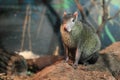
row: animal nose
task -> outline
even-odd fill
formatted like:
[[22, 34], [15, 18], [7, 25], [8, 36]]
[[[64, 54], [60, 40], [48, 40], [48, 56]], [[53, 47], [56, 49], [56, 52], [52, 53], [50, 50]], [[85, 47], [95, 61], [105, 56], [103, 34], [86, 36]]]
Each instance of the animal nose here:
[[67, 31], [67, 26], [68, 25], [64, 24], [64, 30]]
[[66, 30], [68, 29], [64, 28], [65, 31], [68, 31]]

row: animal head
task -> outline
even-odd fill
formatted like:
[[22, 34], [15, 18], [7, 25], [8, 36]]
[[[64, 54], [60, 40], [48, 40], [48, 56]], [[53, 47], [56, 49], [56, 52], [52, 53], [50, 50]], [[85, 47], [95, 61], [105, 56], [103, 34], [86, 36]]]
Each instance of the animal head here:
[[68, 32], [71, 32], [72, 28], [77, 20], [78, 16], [78, 12], [77, 11], [72, 14], [67, 14], [67, 12], [64, 12], [63, 17], [63, 21], [62, 22], [64, 30]]

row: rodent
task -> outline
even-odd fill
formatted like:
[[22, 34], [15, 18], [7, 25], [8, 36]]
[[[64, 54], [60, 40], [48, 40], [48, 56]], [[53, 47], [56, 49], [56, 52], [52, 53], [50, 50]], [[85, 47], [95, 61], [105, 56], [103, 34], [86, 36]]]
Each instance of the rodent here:
[[75, 53], [71, 53], [71, 54], [75, 54], [75, 61], [73, 65], [74, 68], [77, 68], [79, 62], [83, 63], [84, 64], [95, 63], [97, 61], [98, 57], [99, 56], [97, 52], [99, 51], [101, 47], [101, 43], [99, 38], [94, 27], [93, 27], [87, 23], [86, 23], [83, 21], [78, 21], [78, 12], [77, 11], [73, 13], [75, 14], [68, 14], [65, 12], [64, 11], [63, 18], [60, 28], [60, 31], [61, 35], [64, 48], [65, 49], [66, 61], [68, 61], [69, 57], [69, 55], [72, 49], [75, 49]]

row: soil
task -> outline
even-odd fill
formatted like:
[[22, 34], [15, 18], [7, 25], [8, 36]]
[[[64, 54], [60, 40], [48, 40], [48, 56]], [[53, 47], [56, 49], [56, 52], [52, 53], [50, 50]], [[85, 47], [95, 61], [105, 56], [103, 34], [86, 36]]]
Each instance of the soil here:
[[64, 60], [56, 62], [56, 63], [50, 66], [45, 68], [41, 71], [36, 74], [33, 78], [33, 80], [120, 80], [120, 74], [119, 76], [120, 68], [120, 42], [116, 42], [104, 49], [99, 52], [100, 54], [100, 56], [98, 60], [95, 64], [86, 66], [80, 64], [77, 69], [75, 69], [70, 65], [69, 64], [64, 62]]
[[80, 65], [77, 69], [75, 69], [71, 66], [69, 64], [65, 63], [62, 61], [60, 62], [58, 63], [60, 64], [55, 64], [51, 66], [46, 68], [40, 72], [35, 75], [33, 79], [34, 80], [115, 80], [115, 78], [107, 71], [92, 70], [87, 70], [89, 69], [85, 66]]

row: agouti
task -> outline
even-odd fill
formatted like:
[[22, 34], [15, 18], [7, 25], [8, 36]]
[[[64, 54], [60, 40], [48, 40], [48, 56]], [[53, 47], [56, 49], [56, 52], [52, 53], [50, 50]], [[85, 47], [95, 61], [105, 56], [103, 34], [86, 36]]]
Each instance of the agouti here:
[[95, 31], [94, 27], [90, 26], [89, 24], [82, 21], [78, 21], [78, 12], [76, 12], [73, 14], [68, 14], [65, 12], [64, 11], [63, 18], [60, 29], [62, 39], [64, 48], [65, 50], [66, 57], [66, 61], [68, 61], [69, 57], [69, 53], [70, 53], [72, 49], [75, 49], [75, 53], [71, 53], [71, 54], [75, 54], [75, 61], [73, 65], [74, 68], [77, 68], [79, 62], [81, 62], [83, 64], [95, 63], [97, 60], [99, 56], [97, 52], [99, 51], [101, 47], [101, 43], [99, 38], [97, 34], [96, 33], [96, 29]]

